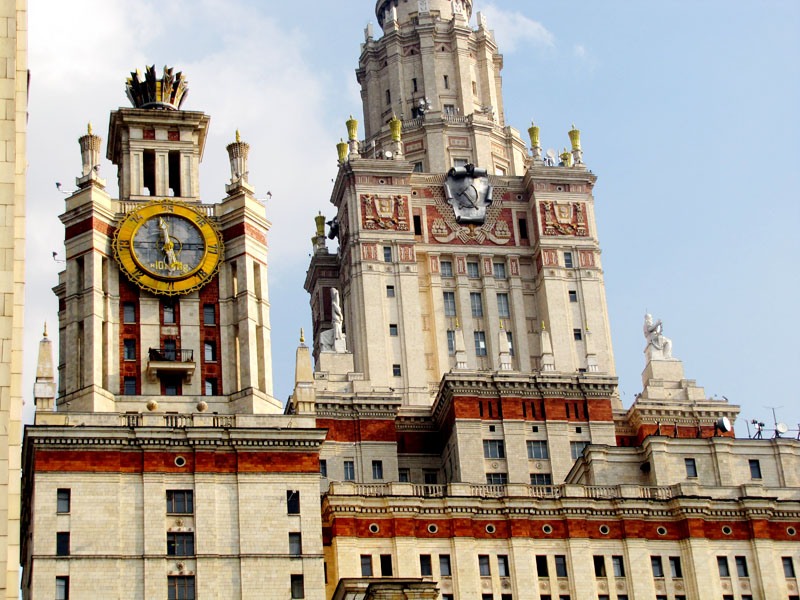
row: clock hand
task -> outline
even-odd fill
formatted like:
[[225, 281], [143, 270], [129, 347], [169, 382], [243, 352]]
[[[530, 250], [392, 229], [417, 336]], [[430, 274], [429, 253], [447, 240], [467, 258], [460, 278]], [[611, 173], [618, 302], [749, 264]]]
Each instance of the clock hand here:
[[168, 232], [167, 225], [163, 218], [159, 216], [159, 228], [161, 229], [164, 240], [164, 245], [162, 246], [162, 250], [165, 254], [170, 271], [173, 271], [172, 267], [177, 261], [174, 251], [174, 243], [170, 237]]

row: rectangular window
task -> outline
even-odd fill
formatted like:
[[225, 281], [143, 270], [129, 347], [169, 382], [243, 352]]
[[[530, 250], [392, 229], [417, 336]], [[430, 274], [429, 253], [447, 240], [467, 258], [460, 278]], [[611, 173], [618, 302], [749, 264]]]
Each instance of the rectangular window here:
[[549, 572], [547, 559], [547, 555], [536, 555], [535, 559], [536, 567], [537, 574], [540, 579], [549, 577]]
[[582, 329], [578, 328], [574, 329], [573, 330], [573, 336], [575, 341], [582, 341], [583, 337], [582, 336]]
[[682, 572], [681, 560], [679, 556], [669, 556], [670, 574], [673, 579], [679, 579], [683, 577]]
[[166, 300], [162, 302], [162, 306], [163, 324], [176, 324], [176, 314], [175, 305], [174, 301]]
[[392, 577], [393, 575], [392, 555], [388, 554], [381, 554], [380, 557], [380, 561], [381, 577]]
[[451, 577], [452, 575], [450, 554], [440, 554], [439, 557], [440, 577]]
[[383, 469], [383, 464], [381, 460], [372, 460], [372, 476], [373, 480], [383, 480], [384, 476]]
[[212, 326], [216, 325], [216, 310], [214, 304], [204, 304], [203, 311], [203, 321], [204, 325], [208, 326]]
[[55, 599], [58, 600], [69, 600], [69, 577], [63, 576], [59, 576], [55, 578], [55, 586], [56, 590]]
[[412, 78], [412, 92], [417, 92], [418, 90], [418, 83], [417, 78]]
[[300, 490], [286, 490], [287, 508], [287, 514], [300, 514]]
[[481, 331], [474, 331], [474, 338], [475, 350], [476, 356], [487, 356], [487, 351], [485, 337], [485, 332]]
[[595, 555], [593, 558], [594, 569], [595, 577], [600, 578], [604, 578], [607, 576], [606, 572], [605, 561], [605, 557], [601, 555]]
[[528, 459], [549, 459], [549, 455], [547, 441], [541, 440], [529, 440], [527, 443]]
[[70, 553], [70, 532], [57, 532], [56, 549], [56, 554], [59, 556], [68, 556]]
[[391, 263], [392, 261], [392, 248], [389, 246], [384, 246], [383, 249], [383, 254], [384, 262]]
[[449, 277], [447, 278], [453, 277], [453, 269], [452, 262], [448, 260], [442, 260], [440, 263], [440, 271], [442, 277]]
[[193, 490], [166, 490], [166, 496], [167, 506], [166, 510], [168, 514], [193, 514]]
[[135, 307], [135, 303], [131, 302], [123, 302], [123, 323], [128, 324], [136, 322]]
[[216, 354], [216, 343], [213, 341], [204, 341], [204, 358], [205, 362], [216, 362], [217, 359]]
[[660, 556], [651, 556], [651, 564], [653, 576], [655, 578], [664, 578], [664, 575], [662, 559]]
[[510, 357], [515, 355], [514, 348], [513, 339], [513, 335], [511, 331], [506, 331], [506, 337], [508, 344]]
[[524, 218], [518, 218], [518, 224], [520, 235], [520, 239], [524, 240], [528, 240], [528, 235], [527, 220]]
[[323, 478], [327, 478], [327, 460], [325, 459], [320, 459], [320, 473]]
[[565, 251], [564, 254], [564, 262], [565, 268], [571, 269], [574, 268], [573, 260], [573, 256], [572, 252], [569, 252]]
[[195, 600], [195, 580], [194, 576], [168, 576], [168, 600]]
[[300, 599], [305, 598], [304, 587], [304, 576], [301, 574], [290, 574], [291, 596], [292, 599]]
[[443, 291], [443, 300], [444, 306], [445, 316], [450, 317], [455, 317], [457, 313], [456, 308], [455, 293], [451, 291]]
[[449, 89], [449, 77], [448, 75], [444, 75], [443, 77], [443, 81], [444, 89]]
[[361, 575], [363, 577], [373, 577], [372, 560], [372, 555], [360, 555]]
[[443, 107], [443, 112], [444, 114], [449, 116], [453, 116], [457, 115], [456, 106], [452, 104], [444, 104]]
[[447, 330], [446, 335], [447, 335], [447, 339], [448, 355], [454, 355], [456, 350], [455, 345], [455, 330]]
[[477, 262], [467, 262], [467, 274], [469, 278], [480, 278], [479, 271], [479, 266]]
[[749, 574], [746, 557], [744, 556], [736, 556], [735, 561], [737, 572], [738, 577], [743, 578], [749, 577]]
[[177, 532], [167, 532], [167, 556], [191, 556], [195, 554], [194, 541], [194, 533]]
[[470, 292], [470, 298], [471, 312], [473, 317], [479, 318], [484, 316], [483, 315], [482, 296], [480, 292]]
[[68, 488], [59, 488], [57, 491], [57, 513], [70, 513], [71, 507], [71, 490]]
[[217, 384], [217, 378], [206, 378], [204, 381], [204, 395], [208, 396], [212, 396], [217, 395], [218, 391]]
[[510, 318], [510, 313], [509, 298], [507, 293], [497, 293], [498, 316], [501, 318]]
[[787, 579], [795, 578], [795, 571], [792, 557], [782, 557], [782, 561], [784, 573]]
[[566, 558], [564, 555], [556, 555], [555, 558], [556, 576], [563, 578], [568, 577]]
[[510, 577], [509, 559], [507, 555], [497, 555], [498, 567], [498, 575], [501, 577]]
[[386, 286], [386, 296], [390, 298], [394, 298], [396, 294], [395, 291], [395, 287], [393, 286]]
[[392, 372], [394, 377], [400, 377], [402, 376], [402, 372], [401, 365], [399, 364], [393, 364], [392, 367]]
[[697, 473], [696, 462], [694, 458], [684, 458], [686, 474], [687, 478], [697, 478]]
[[717, 561], [718, 565], [719, 575], [722, 578], [730, 578], [730, 573], [728, 560], [726, 556], [717, 556]]
[[407, 468], [401, 468], [398, 472], [399, 478], [399, 482], [406, 483], [410, 482], [410, 470]]
[[614, 576], [620, 578], [625, 577], [625, 571], [624, 560], [623, 556], [619, 555], [613, 555], [612, 558], [612, 564]]
[[430, 485], [434, 485], [438, 484], [438, 473], [435, 471], [426, 471], [423, 475], [424, 479], [424, 483]]
[[297, 556], [302, 555], [302, 534], [299, 532], [288, 532], [289, 548], [289, 554]]
[[163, 359], [169, 361], [177, 361], [177, 343], [175, 339], [166, 339], [163, 343], [164, 346], [163, 351]]
[[129, 376], [125, 376], [123, 380], [123, 395], [136, 395], [137, 390], [136, 387], [136, 377]]
[[484, 458], [505, 458], [504, 445], [503, 440], [483, 440]]
[[486, 481], [487, 485], [507, 485], [508, 481], [508, 477], [507, 473], [486, 473]]
[[762, 474], [760, 465], [760, 461], [756, 459], [752, 459], [748, 461], [750, 470], [751, 478], [755, 480], [759, 480], [762, 479]]
[[422, 224], [420, 215], [413, 215], [413, 220], [414, 236], [422, 236]]
[[571, 456], [573, 460], [576, 460], [582, 456], [585, 449], [589, 444], [589, 442], [581, 441], [574, 441], [570, 442]]
[[398, 325], [396, 324], [389, 324], [389, 335], [393, 337], [397, 337], [398, 335]]
[[568, 292], [569, 302], [573, 303], [577, 303], [578, 302], [577, 291], [575, 290], [569, 290]]
[[495, 262], [497, 263], [493, 263], [493, 272], [494, 278], [499, 279], [507, 279], [506, 271], [506, 267], [505, 263], [499, 263]]
[[479, 573], [481, 577], [487, 577], [491, 576], [490, 561], [489, 555], [478, 555], [479, 569]]
[[552, 485], [552, 474], [548, 473], [532, 473], [530, 476], [531, 485]]
[[136, 360], [136, 339], [124, 339], [124, 360]]
[[388, 88], [386, 91], [385, 89], [385, 100], [387, 105], [390, 105], [391, 103], [391, 92]]
[[420, 570], [421, 577], [432, 576], [432, 566], [431, 555], [427, 554], [422, 554], [419, 556]]
[[354, 461], [350, 460], [344, 460], [344, 481], [355, 481], [355, 476]]

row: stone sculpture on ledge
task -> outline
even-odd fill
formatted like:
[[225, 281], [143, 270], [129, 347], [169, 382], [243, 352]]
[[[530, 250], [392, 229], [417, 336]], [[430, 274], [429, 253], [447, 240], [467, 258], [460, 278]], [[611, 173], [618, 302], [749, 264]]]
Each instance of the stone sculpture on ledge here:
[[648, 361], [653, 360], [674, 360], [672, 356], [672, 340], [663, 335], [663, 325], [660, 319], [655, 322], [651, 314], [646, 314], [643, 329], [644, 335], [647, 340], [647, 346], [644, 351]]
[[326, 352], [346, 353], [346, 338], [343, 332], [343, 314], [340, 302], [340, 296], [338, 290], [333, 287], [331, 294], [332, 328], [321, 333], [320, 335], [321, 351]]

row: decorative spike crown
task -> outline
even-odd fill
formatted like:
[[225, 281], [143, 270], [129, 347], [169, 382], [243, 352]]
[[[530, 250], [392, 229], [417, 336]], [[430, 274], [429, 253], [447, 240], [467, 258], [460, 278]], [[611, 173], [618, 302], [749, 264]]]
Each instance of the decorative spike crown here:
[[536, 148], [540, 146], [540, 128], [532, 121], [531, 126], [528, 130], [532, 148]]
[[573, 151], [581, 150], [581, 145], [580, 136], [581, 132], [576, 128], [574, 124], [573, 124], [571, 129], [568, 133], [571, 143]]
[[347, 160], [349, 147], [347, 143], [340, 139], [340, 142], [336, 144], [338, 156], [338, 160], [341, 165]]
[[393, 116], [389, 123], [391, 133], [393, 141], [397, 142], [401, 142], [402, 132], [402, 122], [394, 113]]
[[357, 139], [358, 127], [359, 122], [351, 116], [346, 122], [346, 126], [348, 133], [348, 137], [349, 141], [354, 141]]
[[165, 66], [161, 78], [157, 78], [155, 65], [146, 67], [144, 77], [139, 70], [132, 72], [126, 83], [126, 93], [134, 108], [169, 110], [179, 110], [188, 95], [188, 82], [181, 72], [175, 74], [173, 69]]

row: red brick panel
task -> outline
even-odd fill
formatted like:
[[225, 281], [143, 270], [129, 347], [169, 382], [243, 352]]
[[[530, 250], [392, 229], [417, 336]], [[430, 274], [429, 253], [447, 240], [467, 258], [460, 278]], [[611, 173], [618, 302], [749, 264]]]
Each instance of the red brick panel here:
[[328, 430], [327, 441], [352, 442], [370, 441], [387, 442], [396, 442], [396, 433], [394, 420], [384, 419], [380, 420], [374, 419], [355, 420], [345, 419], [316, 419], [317, 428]]

